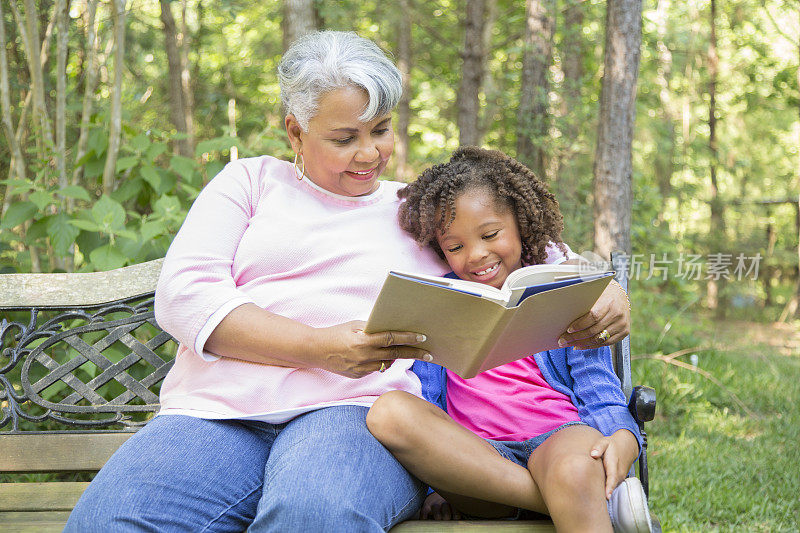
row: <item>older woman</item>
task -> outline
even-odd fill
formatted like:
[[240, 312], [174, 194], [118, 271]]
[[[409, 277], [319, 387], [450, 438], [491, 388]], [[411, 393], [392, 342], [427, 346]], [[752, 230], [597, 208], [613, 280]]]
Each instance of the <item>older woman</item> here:
[[[279, 68], [286, 129], [296, 157], [293, 164], [266, 156], [232, 162], [201, 192], [167, 254], [157, 290], [156, 313], [158, 322], [181, 342], [177, 358], [162, 387], [160, 414], [120, 448], [87, 489], [70, 518], [66, 531], [183, 530], [250, 531], [383, 531], [417, 512], [426, 492], [368, 432], [364, 421], [369, 407], [384, 391], [399, 390], [421, 395], [420, 381], [410, 370], [414, 359], [431, 360], [431, 356], [413, 345], [420, 341], [416, 333], [395, 332], [367, 335], [361, 330], [388, 269], [397, 269], [442, 274], [446, 269], [433, 253], [416, 245], [396, 224], [398, 182], [378, 181], [394, 148], [391, 115], [401, 93], [400, 74], [376, 45], [351, 33], [321, 32], [302, 38], [287, 51]], [[601, 316], [585, 318], [587, 337], [614, 323], [627, 329], [627, 318], [619, 319], [620, 298], [610, 295]]]

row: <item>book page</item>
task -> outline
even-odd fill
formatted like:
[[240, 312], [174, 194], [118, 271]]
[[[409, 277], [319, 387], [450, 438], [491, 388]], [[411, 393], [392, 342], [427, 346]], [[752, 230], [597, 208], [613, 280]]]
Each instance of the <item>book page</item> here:
[[494, 301], [505, 306], [508, 302], [511, 291], [504, 289], [498, 289], [492, 286], [466, 280], [456, 279], [420, 274], [415, 274], [399, 271], [391, 271], [389, 275], [447, 288], [474, 295]]
[[560, 287], [595, 279], [599, 277], [612, 276], [615, 272], [589, 269], [584, 265], [546, 265], [533, 265], [516, 270], [508, 276], [505, 284], [511, 292], [508, 306], [512, 307], [517, 305], [523, 300], [531, 295]]

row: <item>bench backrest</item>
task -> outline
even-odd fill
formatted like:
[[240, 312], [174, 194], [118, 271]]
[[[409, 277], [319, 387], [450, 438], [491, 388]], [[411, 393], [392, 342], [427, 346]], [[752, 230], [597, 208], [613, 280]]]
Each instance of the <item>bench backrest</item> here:
[[117, 447], [158, 411], [158, 388], [173, 362], [176, 346], [174, 339], [158, 327], [153, 316], [153, 294], [162, 262], [158, 260], [108, 272], [63, 274], [0, 274], [0, 450], [0, 472], [97, 471]]

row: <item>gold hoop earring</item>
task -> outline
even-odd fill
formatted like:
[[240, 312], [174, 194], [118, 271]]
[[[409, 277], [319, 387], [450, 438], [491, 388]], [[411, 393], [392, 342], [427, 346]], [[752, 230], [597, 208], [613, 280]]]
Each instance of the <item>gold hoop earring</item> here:
[[[294, 169], [296, 177], [298, 181], [302, 181], [304, 176], [305, 165], [304, 158], [298, 153], [296, 153], [294, 160]], [[302, 164], [302, 168], [298, 176], [298, 167], [297, 163], [298, 157], [299, 155], [301, 158]]]

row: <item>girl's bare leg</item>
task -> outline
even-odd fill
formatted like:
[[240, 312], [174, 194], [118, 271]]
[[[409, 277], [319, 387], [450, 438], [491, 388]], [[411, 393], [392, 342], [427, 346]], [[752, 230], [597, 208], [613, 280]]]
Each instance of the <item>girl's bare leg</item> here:
[[504, 506], [519, 507], [543, 513], [548, 513], [542, 495], [528, 470], [504, 458], [486, 441], [459, 425], [440, 409], [421, 399], [401, 391], [392, 391], [381, 396], [371, 408], [367, 417], [367, 425], [374, 436], [413, 474], [436, 489], [462, 512], [487, 516], [505, 516], [511, 511], [508, 507], [479, 508], [478, 503], [495, 502]]
[[611, 532], [612, 528], [605, 498], [605, 470], [601, 459], [594, 459], [589, 455], [592, 447], [602, 435], [595, 429], [581, 424], [562, 429], [552, 435], [534, 451], [529, 460], [528, 467], [540, 490], [554, 524], [559, 532], [576, 531]]

